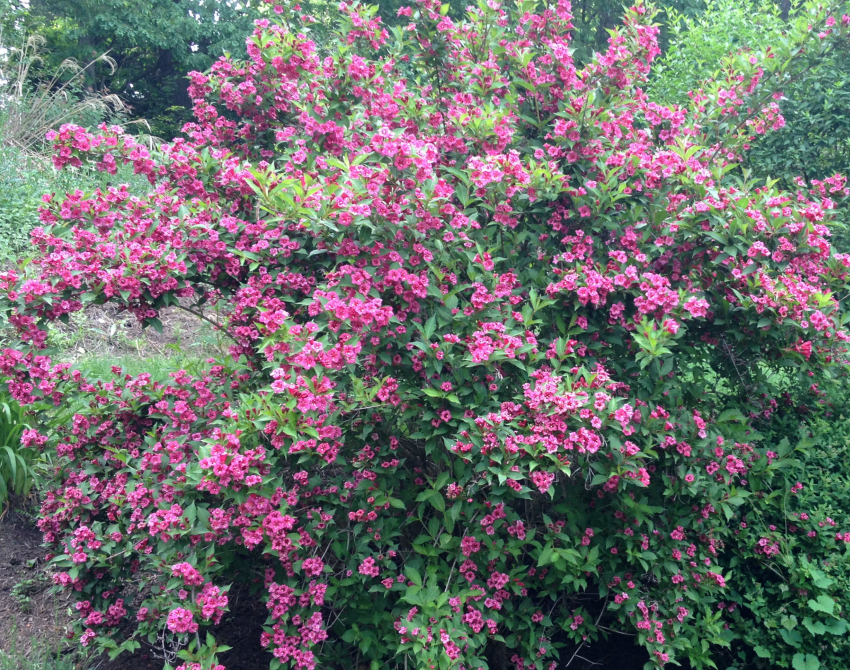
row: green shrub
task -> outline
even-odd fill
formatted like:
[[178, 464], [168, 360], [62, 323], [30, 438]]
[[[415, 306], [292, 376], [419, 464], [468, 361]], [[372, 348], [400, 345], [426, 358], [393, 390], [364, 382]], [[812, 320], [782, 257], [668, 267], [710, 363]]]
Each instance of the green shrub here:
[[817, 67], [806, 73], [801, 73], [798, 80], [790, 83], [780, 104], [786, 123], [785, 128], [759, 139], [753, 146], [748, 156], [750, 165], [757, 171], [781, 179], [790, 186], [795, 177], [801, 176], [808, 180], [831, 176], [837, 172], [846, 172], [850, 166], [850, 43], [847, 48], [834, 53]]
[[[785, 536], [798, 467], [813, 446], [808, 436], [791, 441], [801, 423], [797, 399], [841, 369], [850, 335], [838, 296], [847, 293], [850, 258], [830, 253], [817, 190], [812, 201], [730, 175], [727, 166], [752, 134], [739, 117], [762, 129], [778, 121], [770, 98], [788, 63], [829, 49], [807, 27], [831, 21], [815, 5], [776, 59], [744, 59], [707, 88], [705, 104], [682, 122], [664, 120], [638, 90], [657, 47], [652, 17], [641, 5], [629, 11], [608, 52], [574, 74], [568, 4], [497, 8], [484, 2], [459, 25], [425, 2], [388, 44], [371, 8], [344, 6], [339, 36], [326, 59], [293, 19], [258, 23], [245, 61], [222, 60], [209, 74], [192, 73], [192, 95], [200, 112], [194, 137], [152, 157], [126, 135], [65, 126], [54, 136], [58, 165], [134, 163], [157, 187], [140, 201], [89, 194], [86, 209], [57, 197], [46, 214], [56, 223], [40, 237], [40, 261], [3, 276], [2, 305], [20, 339], [0, 360], [16, 399], [65, 407], [76, 416], [29, 436], [56, 461], [39, 522], [54, 555], [55, 580], [78, 599], [77, 640], [115, 656], [151, 643], [176, 654], [185, 670], [217, 666], [216, 632], [234, 594], [248, 592], [268, 618], [260, 638], [272, 668], [494, 668], [562, 668], [610, 631], [632, 636], [653, 668], [687, 660], [694, 669], [718, 668], [733, 643], [746, 668], [819, 666], [820, 639], [770, 640], [770, 660], [748, 630], [782, 606], [807, 613], [814, 631], [841, 628], [840, 576], [826, 571], [843, 549], [834, 529], [807, 522], [816, 537]], [[200, 316], [217, 308], [215, 324], [233, 343], [202, 375], [175, 369], [164, 384], [146, 374], [91, 381], [49, 360], [47, 320], [66, 322], [88, 306], [129, 311], [157, 329], [161, 310], [177, 305]], [[824, 668], [845, 667], [847, 659], [826, 650]], [[760, 590], [771, 596], [756, 604], [742, 597]], [[505, 45], [524, 30], [530, 46]], [[794, 580], [809, 589], [781, 596]], [[850, 197], [841, 178], [829, 185]]]
[[[734, 590], [725, 605], [732, 613], [729, 638], [734, 640], [729, 655], [730, 669], [790, 667], [796, 670], [821, 667], [830, 669], [847, 667], [848, 650], [845, 594], [850, 590], [850, 547], [839, 542], [833, 550], [824, 552], [824, 546], [802, 529], [815, 525], [826, 533], [836, 534], [850, 524], [850, 473], [847, 468], [850, 451], [850, 406], [843, 391], [835, 397], [822, 415], [799, 425], [802, 437], [787, 464], [786, 478], [790, 484], [798, 478], [808, 483], [766, 494], [758, 508], [754, 504], [738, 530], [740, 540], [725, 558], [738, 574]], [[762, 538], [768, 538], [775, 551], [771, 556], [764, 553], [765, 544], [757, 545]], [[747, 664], [748, 655], [740, 640], [759, 657]], [[786, 437], [776, 451], [790, 450], [790, 441]], [[773, 495], [772, 505], [764, 504]], [[785, 423], [790, 430], [794, 420]]]
[[688, 93], [699, 88], [700, 84], [720, 69], [724, 58], [742, 49], [760, 49], [776, 43], [782, 38], [783, 25], [778, 6], [768, 0], [740, 3], [733, 0], [707, 0], [704, 12], [692, 18], [671, 9], [667, 9], [669, 44], [664, 54], [654, 65], [647, 87], [649, 97], [668, 104], [686, 105], [689, 101]]
[[58, 174], [51, 175], [52, 168], [35, 157], [27, 157], [20, 149], [6, 148], [0, 150], [0, 260], [4, 265], [25, 253], [29, 240], [29, 232], [38, 225], [38, 208], [41, 204], [41, 194], [50, 190], [50, 177], [59, 181]]
[[114, 62], [105, 55], [83, 65], [69, 58], [47, 72], [32, 73], [32, 68], [43, 65], [42, 50], [45, 40], [37, 35], [10, 41], [0, 32], [0, 266], [5, 266], [19, 257], [27, 255], [30, 231], [38, 225], [38, 211], [45, 193], [63, 194], [78, 189], [91, 189], [117, 183], [139, 184], [131, 170], [123, 169], [111, 176], [88, 170], [63, 174], [54, 169], [46, 151], [45, 134], [51, 129], [70, 122], [92, 128], [103, 122], [117, 123], [124, 120], [124, 103], [115, 95], [88, 92], [83, 86], [86, 73], [97, 63], [113, 66]]

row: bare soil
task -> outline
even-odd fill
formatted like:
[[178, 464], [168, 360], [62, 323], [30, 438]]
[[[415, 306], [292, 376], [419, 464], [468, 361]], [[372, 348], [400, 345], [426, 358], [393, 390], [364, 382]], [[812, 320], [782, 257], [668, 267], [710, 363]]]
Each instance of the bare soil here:
[[[62, 348], [64, 360], [74, 361], [88, 356], [131, 356], [140, 358], [167, 357], [179, 351], [191, 355], [206, 355], [227, 346], [223, 341], [223, 334], [215, 332], [210, 323], [189, 312], [177, 307], [167, 308], [161, 312], [162, 333], [150, 327], [144, 329], [135, 317], [127, 312], [120, 312], [110, 306], [93, 306], [73, 315], [69, 324], [56, 323], [51, 326], [50, 343]], [[214, 323], [217, 317], [213, 314], [204, 314]]]
[[19, 512], [8, 512], [0, 525], [0, 648], [7, 649], [13, 647], [26, 654], [35, 641], [48, 642], [52, 648], [62, 644], [62, 635], [68, 618], [64, 611], [68, 604], [50, 593], [49, 582], [43, 568], [44, 550], [41, 546], [42, 540], [41, 533], [33, 527], [31, 519]]

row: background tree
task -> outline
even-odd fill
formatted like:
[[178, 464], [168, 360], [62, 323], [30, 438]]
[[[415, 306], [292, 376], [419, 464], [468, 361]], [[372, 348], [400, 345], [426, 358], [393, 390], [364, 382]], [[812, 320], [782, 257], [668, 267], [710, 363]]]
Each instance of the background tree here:
[[107, 51], [117, 64], [114, 71], [102, 66], [90, 68], [85, 85], [93, 91], [107, 90], [120, 96], [131, 108], [134, 115], [148, 120], [153, 134], [170, 139], [191, 115], [186, 76], [190, 70], [206, 70], [214, 60], [226, 52], [244, 48], [244, 37], [251, 29], [253, 20], [260, 16], [253, 0], [206, 2], [199, 0], [146, 0], [142, 2], [125, 2], [121, 0], [33, 0], [27, 9], [17, 6], [18, 19], [27, 30], [39, 33], [46, 38], [49, 55], [44, 68], [49, 70], [68, 57], [87, 63]]
[[[203, 71], [225, 52], [239, 52], [254, 20], [273, 10], [258, 0], [153, 0], [142, 2], [126, 2], [120, 0], [34, 0], [28, 3], [12, 0], [5, 16], [14, 16], [18, 28], [41, 34], [46, 38], [48, 56], [43, 70], [51, 73], [61, 61], [71, 57], [86, 63], [108, 51], [118, 64], [114, 73], [104, 67], [92, 68], [87, 75], [87, 84], [92, 91], [107, 91], [119, 94], [131, 108], [132, 114], [148, 120], [153, 134], [170, 140], [191, 116], [186, 75], [191, 70]], [[604, 50], [611, 30], [619, 20], [623, 5], [617, 0], [581, 0], [575, 8], [574, 60], [580, 64], [588, 61], [595, 51]], [[338, 11], [336, 3], [320, 0], [307, 0], [299, 5], [303, 13], [315, 17], [318, 21], [306, 27], [320, 48], [327, 39]], [[383, 0], [376, 5], [383, 23], [388, 26], [401, 25], [405, 19], [397, 14], [403, 3], [398, 0]], [[662, 0], [659, 7], [675, 9], [681, 16], [692, 17], [703, 9], [703, 0]], [[449, 15], [456, 19], [463, 17], [468, 3], [464, 0], [451, 0], [445, 5]], [[662, 24], [661, 43], [666, 43], [666, 24]]]

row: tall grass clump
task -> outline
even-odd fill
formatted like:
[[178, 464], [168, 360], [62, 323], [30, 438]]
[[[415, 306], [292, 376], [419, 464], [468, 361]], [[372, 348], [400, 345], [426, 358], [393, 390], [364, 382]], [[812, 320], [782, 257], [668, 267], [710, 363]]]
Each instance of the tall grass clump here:
[[0, 510], [4, 509], [10, 495], [21, 496], [26, 495], [30, 492], [34, 480], [33, 461], [34, 453], [21, 445], [21, 437], [23, 432], [27, 427], [24, 409], [7, 394], [3, 394], [4, 398], [0, 399]]

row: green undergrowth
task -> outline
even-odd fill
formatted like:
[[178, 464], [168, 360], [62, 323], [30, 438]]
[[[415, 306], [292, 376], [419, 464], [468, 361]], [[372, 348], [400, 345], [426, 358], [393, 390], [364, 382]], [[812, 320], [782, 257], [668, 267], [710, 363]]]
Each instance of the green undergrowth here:
[[155, 381], [165, 381], [169, 379], [169, 374], [177, 370], [183, 369], [190, 373], [197, 374], [203, 371], [205, 364], [203, 359], [183, 354], [177, 354], [170, 356], [141, 357], [131, 354], [117, 356], [105, 354], [83, 357], [75, 362], [72, 369], [79, 370], [82, 375], [91, 380], [108, 380], [114, 377], [112, 368], [116, 366], [121, 368], [121, 374], [128, 374], [132, 376], [136, 376], [148, 372]]
[[5, 649], [0, 649], [0, 670], [80, 670], [86, 667], [86, 664], [80, 665], [79, 660], [73, 655], [63, 654], [61, 647], [55, 646], [42, 639], [35, 638], [30, 641], [28, 652], [24, 650], [20, 644], [20, 637], [17, 630], [13, 630], [10, 642]]

